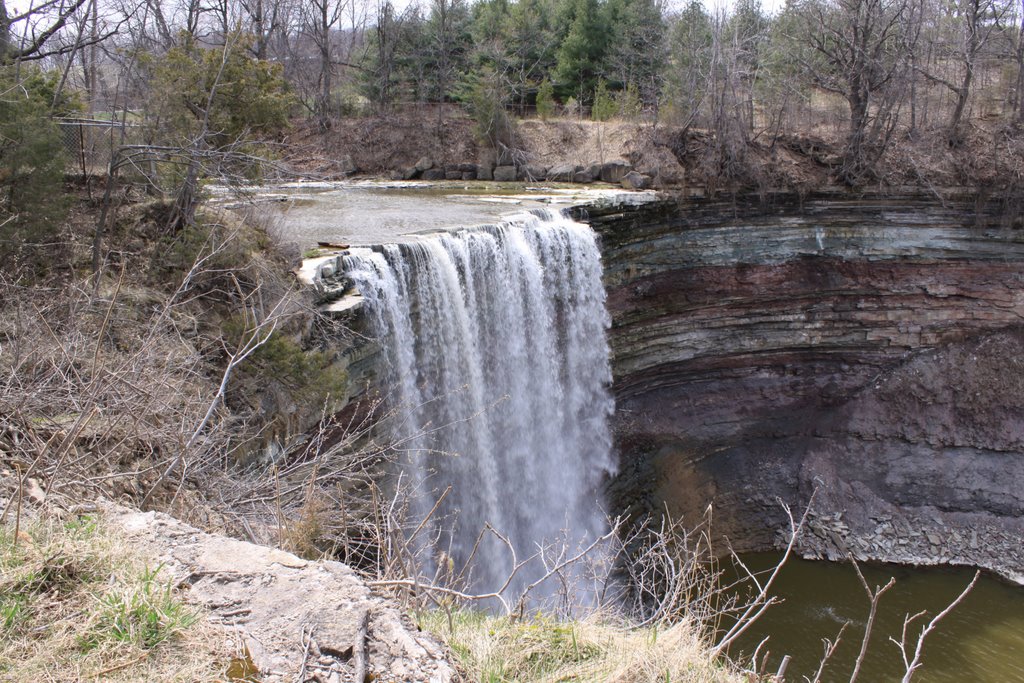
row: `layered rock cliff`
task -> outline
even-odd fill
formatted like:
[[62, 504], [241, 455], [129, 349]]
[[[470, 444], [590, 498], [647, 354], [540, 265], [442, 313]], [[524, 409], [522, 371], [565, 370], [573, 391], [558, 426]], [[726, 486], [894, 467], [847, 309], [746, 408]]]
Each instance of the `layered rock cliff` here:
[[803, 198], [784, 196], [729, 202], [694, 199], [635, 207], [588, 207], [587, 219], [602, 236], [617, 400], [615, 431], [624, 471], [614, 487], [621, 505], [634, 511], [661, 505], [695, 523], [712, 503], [716, 529], [738, 549], [761, 549], [775, 544], [786, 519], [779, 502], [802, 507], [816, 489], [809, 533], [801, 547], [807, 555], [971, 564], [992, 567], [1011, 577], [1024, 573], [1024, 380], [1024, 232], [999, 204], [974, 199], [913, 196], [880, 198], [834, 195]]

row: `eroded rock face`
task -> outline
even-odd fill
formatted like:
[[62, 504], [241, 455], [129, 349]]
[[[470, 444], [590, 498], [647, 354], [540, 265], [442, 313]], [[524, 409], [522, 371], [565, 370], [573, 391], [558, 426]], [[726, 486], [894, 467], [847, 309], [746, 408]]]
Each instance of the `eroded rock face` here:
[[207, 534], [164, 514], [139, 512], [111, 504], [102, 504], [103, 516], [130, 541], [139, 553], [151, 557], [173, 575], [175, 584], [186, 588], [185, 599], [206, 608], [213, 622], [223, 627], [226, 639], [240, 641], [235, 646], [249, 655], [263, 682], [320, 681], [330, 683], [353, 680], [357, 671], [381, 683], [446, 683], [456, 676], [440, 644], [415, 628], [394, 603], [376, 594], [348, 567], [335, 561], [307, 561], [283, 551], [225, 537]]
[[952, 562], [992, 567], [1011, 577], [1024, 574], [1024, 360], [1024, 239], [997, 205], [919, 197], [868, 199], [841, 196], [813, 197], [800, 204], [782, 195], [762, 204], [695, 200], [627, 209], [590, 208], [589, 222], [602, 234], [612, 333], [617, 411], [614, 427], [625, 473], [614, 487], [624, 507], [637, 511], [667, 503], [672, 511], [695, 521], [713, 503], [716, 528], [741, 550], [774, 545], [785, 519], [777, 500], [799, 507], [817, 490], [805, 555], [841, 557], [848, 551], [863, 558], [929, 563]]

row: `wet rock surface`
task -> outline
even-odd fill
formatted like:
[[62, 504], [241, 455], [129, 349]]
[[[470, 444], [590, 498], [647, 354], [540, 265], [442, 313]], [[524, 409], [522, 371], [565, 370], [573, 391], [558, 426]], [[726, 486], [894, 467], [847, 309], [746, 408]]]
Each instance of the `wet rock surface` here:
[[624, 473], [614, 487], [621, 507], [636, 512], [664, 505], [695, 523], [713, 503], [716, 529], [740, 550], [772, 547], [785, 520], [779, 500], [800, 508], [817, 489], [810, 531], [800, 548], [809, 557], [843, 557], [848, 552], [864, 559], [983, 565], [1018, 580], [1024, 571], [1024, 366], [1024, 238], [996, 203], [986, 204], [969, 197], [863, 197], [835, 194], [798, 198], [784, 194], [755, 201], [694, 199], [635, 208], [591, 207], [587, 217], [602, 236], [617, 403], [615, 431]]
[[202, 532], [164, 514], [140, 512], [106, 503], [102, 513], [141, 553], [157, 560], [186, 591], [185, 598], [207, 609], [213, 622], [223, 627], [226, 639], [237, 640], [259, 672], [260, 682], [291, 681], [331, 683], [356, 680], [361, 669], [365, 679], [383, 682], [421, 681], [435, 683], [450, 681], [456, 676], [438, 643], [415, 627], [391, 601], [374, 594], [349, 567], [334, 561], [306, 561], [287, 552]]

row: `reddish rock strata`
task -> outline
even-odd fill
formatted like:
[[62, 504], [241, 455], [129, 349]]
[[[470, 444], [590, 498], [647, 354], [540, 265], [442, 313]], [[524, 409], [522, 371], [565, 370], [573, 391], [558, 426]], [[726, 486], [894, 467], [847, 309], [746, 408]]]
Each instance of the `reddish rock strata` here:
[[885, 198], [815, 197], [799, 202], [783, 195], [758, 203], [698, 201], [660, 203], [637, 208], [590, 207], [588, 220], [602, 234], [618, 407], [615, 423], [624, 472], [615, 486], [622, 505], [634, 511], [663, 504], [694, 521], [713, 503], [716, 528], [742, 550], [774, 545], [784, 520], [778, 500], [800, 507], [817, 488], [810, 532], [801, 546], [806, 555], [838, 557], [850, 552], [865, 559], [985, 565], [1015, 578], [1024, 573], [1024, 303], [1024, 237], [1003, 205], [919, 197]]

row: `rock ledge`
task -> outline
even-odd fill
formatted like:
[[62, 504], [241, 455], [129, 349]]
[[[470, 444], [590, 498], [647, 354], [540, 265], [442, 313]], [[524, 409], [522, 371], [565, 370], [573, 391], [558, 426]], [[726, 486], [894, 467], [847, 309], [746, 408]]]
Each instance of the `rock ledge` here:
[[375, 595], [348, 566], [332, 561], [308, 561], [286, 552], [200, 531], [164, 514], [131, 510], [108, 503], [101, 508], [111, 527], [126, 537], [142, 554], [156, 558], [181, 586], [188, 587], [186, 599], [210, 611], [210, 620], [224, 628], [226, 637], [241, 640], [263, 683], [290, 681], [333, 683], [355, 680], [360, 655], [367, 657], [366, 677], [381, 683], [415, 681], [446, 683], [456, 676], [440, 645], [429, 636], [417, 630], [390, 600]]

